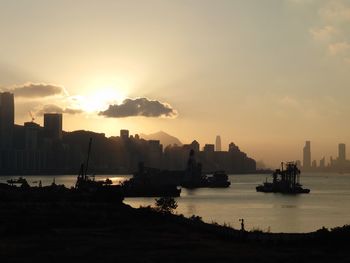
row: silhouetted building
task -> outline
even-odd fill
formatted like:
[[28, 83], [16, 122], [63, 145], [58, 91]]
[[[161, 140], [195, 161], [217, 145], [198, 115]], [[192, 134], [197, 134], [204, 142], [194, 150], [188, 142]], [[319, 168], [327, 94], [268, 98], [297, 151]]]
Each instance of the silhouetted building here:
[[40, 125], [33, 122], [26, 122], [25, 124], [24, 122], [25, 132], [25, 149], [30, 150], [36, 150], [38, 147], [38, 135], [40, 127]]
[[214, 152], [214, 144], [205, 144], [204, 148], [203, 149], [204, 152], [209, 153], [210, 153]]
[[13, 141], [14, 119], [14, 96], [12, 93], [6, 92], [2, 92], [4, 93], [0, 93], [0, 148], [5, 149], [11, 149], [13, 145]]
[[14, 124], [14, 99], [11, 93], [0, 93], [0, 130], [1, 136], [0, 143], [0, 174], [73, 174], [78, 171], [81, 163], [85, 161], [89, 138], [92, 138], [93, 142], [91, 155], [90, 166], [93, 173], [114, 173], [129, 174], [137, 170], [138, 163], [142, 162], [147, 166], [162, 169], [181, 171], [186, 170], [186, 162], [191, 149], [202, 165], [203, 172], [212, 172], [218, 170], [225, 170], [229, 173], [247, 173], [254, 172], [256, 168], [255, 161], [239, 150], [238, 146], [231, 143], [228, 151], [215, 151], [214, 144], [206, 144], [201, 152], [199, 143], [195, 140], [190, 144], [181, 146], [177, 145], [167, 146], [163, 153], [163, 146], [159, 140], [148, 140], [140, 139], [139, 135], [129, 136], [129, 130], [120, 130], [120, 137], [112, 137], [108, 138], [103, 134], [86, 131], [63, 132], [62, 127], [62, 114], [44, 113], [44, 128], [33, 122], [26, 122], [23, 126]]
[[324, 157], [320, 160], [319, 167], [320, 169], [324, 169], [326, 167], [325, 162], [325, 157]]
[[44, 128], [46, 137], [47, 137], [54, 140], [58, 140], [62, 139], [62, 114], [60, 113], [45, 113], [44, 116]]
[[306, 169], [310, 169], [311, 167], [311, 145], [310, 141], [306, 141], [305, 145], [303, 149], [303, 168]]
[[216, 137], [216, 141], [215, 145], [216, 151], [222, 151], [221, 143], [221, 139], [220, 135], [217, 135]]
[[341, 161], [345, 161], [346, 159], [346, 145], [344, 143], [340, 143], [338, 146], [338, 160]]
[[127, 140], [129, 137], [129, 130], [122, 129], [121, 131], [120, 129], [120, 138], [124, 140]]
[[148, 151], [146, 161], [147, 161], [146, 164], [151, 167], [157, 168], [161, 168], [162, 157], [163, 151], [163, 146], [161, 145], [159, 140], [149, 140], [148, 143]]
[[195, 152], [199, 152], [200, 150], [200, 145], [195, 139], [191, 144], [191, 150], [192, 148]]
[[312, 165], [311, 165], [313, 169], [316, 169], [317, 167], [317, 162], [318, 161], [314, 160], [312, 161]]

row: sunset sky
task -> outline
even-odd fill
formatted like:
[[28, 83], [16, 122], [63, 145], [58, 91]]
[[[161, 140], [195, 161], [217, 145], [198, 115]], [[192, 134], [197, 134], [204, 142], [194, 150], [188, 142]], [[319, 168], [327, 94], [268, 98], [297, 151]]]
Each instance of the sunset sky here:
[[64, 130], [70, 131], [80, 129], [104, 132], [108, 136], [118, 135], [121, 128], [129, 129], [131, 133], [151, 133], [162, 130], [177, 137], [185, 144], [197, 139], [201, 144], [214, 143], [216, 135], [221, 134], [224, 150], [232, 140], [252, 158], [274, 165], [281, 161], [301, 159], [304, 140], [312, 140], [313, 160], [337, 155], [337, 143], [350, 143], [350, 0], [178, 0], [174, 1], [138, 0], [53, 1], [43, 0], [0, 0], [0, 89], [15, 92], [17, 125], [30, 120], [29, 111], [36, 116], [36, 122], [42, 124], [42, 113], [46, 111], [64, 111]]

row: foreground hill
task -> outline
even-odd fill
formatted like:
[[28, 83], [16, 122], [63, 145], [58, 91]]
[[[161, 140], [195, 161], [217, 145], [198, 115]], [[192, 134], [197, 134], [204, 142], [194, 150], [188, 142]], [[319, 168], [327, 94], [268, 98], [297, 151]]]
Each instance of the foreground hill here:
[[230, 228], [217, 225], [203, 223], [199, 218], [188, 219], [181, 216], [160, 213], [148, 208], [136, 209], [123, 205], [96, 203], [25, 203], [8, 203], [0, 202], [0, 262], [271, 262], [349, 262], [350, 258], [347, 248], [350, 240], [348, 226], [331, 232], [325, 230], [310, 234], [280, 234], [244, 233]]

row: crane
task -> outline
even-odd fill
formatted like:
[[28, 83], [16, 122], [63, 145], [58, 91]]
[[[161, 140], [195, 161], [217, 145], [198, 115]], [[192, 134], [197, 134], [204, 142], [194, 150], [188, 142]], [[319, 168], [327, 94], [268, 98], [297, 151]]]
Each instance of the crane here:
[[28, 112], [30, 117], [31, 117], [31, 122], [34, 122], [35, 118], [33, 113], [31, 112], [33, 111], [30, 111]]

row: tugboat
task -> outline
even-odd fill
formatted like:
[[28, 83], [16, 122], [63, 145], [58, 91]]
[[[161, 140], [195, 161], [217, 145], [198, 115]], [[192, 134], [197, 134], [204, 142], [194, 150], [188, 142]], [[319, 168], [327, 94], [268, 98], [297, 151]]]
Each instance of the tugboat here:
[[256, 192], [275, 193], [298, 194], [305, 193], [309, 193], [311, 189], [303, 188], [300, 182], [300, 171], [297, 166], [295, 162], [286, 162], [286, 169], [284, 169], [284, 164], [282, 161], [281, 165], [281, 169], [277, 169], [272, 175], [273, 179], [273, 182], [267, 182], [267, 179], [263, 184], [256, 187]]

